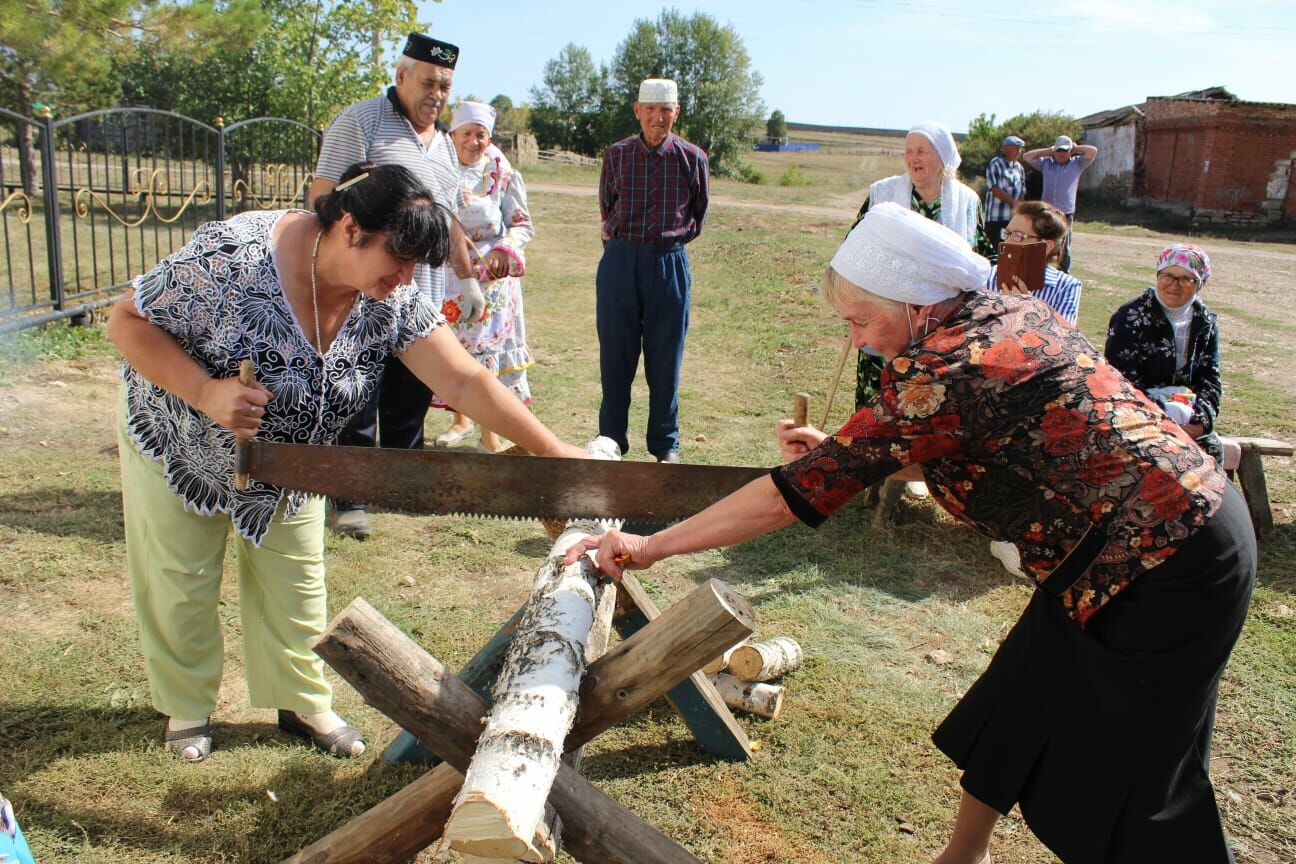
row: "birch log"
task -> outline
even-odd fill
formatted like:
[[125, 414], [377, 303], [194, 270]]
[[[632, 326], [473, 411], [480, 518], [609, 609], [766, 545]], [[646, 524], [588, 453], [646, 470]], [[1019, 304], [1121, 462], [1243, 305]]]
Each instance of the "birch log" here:
[[760, 682], [745, 682], [727, 673], [719, 673], [710, 677], [717, 691], [728, 706], [774, 720], [778, 718], [781, 711], [785, 690], [783, 685]]
[[[457, 852], [487, 858], [541, 863], [554, 859], [557, 850], [545, 816], [545, 806], [563, 751], [563, 744], [579, 708], [579, 688], [586, 666], [586, 647], [598, 604], [599, 573], [587, 555], [568, 567], [562, 564], [567, 548], [588, 537], [598, 535], [621, 524], [606, 520], [572, 520], [554, 543], [547, 560], [536, 575], [527, 609], [512, 639], [493, 692], [493, 704], [444, 834]], [[607, 438], [597, 438], [586, 447], [596, 458], [619, 458], [619, 448]]]
[[800, 668], [804, 659], [801, 647], [794, 639], [787, 637], [778, 637], [766, 642], [749, 642], [738, 647], [729, 658], [728, 671], [735, 677], [746, 682], [771, 680]]
[[730, 659], [735, 650], [747, 641], [745, 639], [744, 642], [731, 647], [704, 666], [702, 670], [710, 677], [727, 670]]

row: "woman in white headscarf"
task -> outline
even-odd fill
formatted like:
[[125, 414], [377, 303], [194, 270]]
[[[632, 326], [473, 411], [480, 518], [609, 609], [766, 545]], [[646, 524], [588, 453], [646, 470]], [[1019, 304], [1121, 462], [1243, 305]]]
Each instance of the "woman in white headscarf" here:
[[[904, 156], [905, 173], [873, 182], [853, 224], [858, 224], [873, 205], [888, 202], [908, 208], [935, 222], [944, 225], [963, 238], [974, 251], [988, 258], [994, 258], [994, 245], [984, 232], [984, 211], [976, 191], [959, 181], [957, 172], [962, 159], [952, 134], [945, 125], [935, 121], [926, 121], [913, 127], [906, 136]], [[878, 357], [863, 349], [858, 355], [856, 385], [856, 408], [861, 407], [878, 388], [882, 363]], [[898, 479], [907, 479], [906, 492], [914, 497], [927, 497], [925, 484], [903, 475]]]
[[[521, 280], [526, 268], [525, 248], [534, 236], [524, 182], [501, 151], [491, 143], [496, 113], [491, 105], [469, 101], [460, 103], [453, 109], [450, 134], [458, 156], [460, 172], [457, 213], [470, 247], [469, 254], [482, 290], [470, 296], [475, 287], [470, 279], [466, 284], [449, 271], [442, 312], [466, 350], [494, 374], [525, 405], [532, 401], [525, 370], [534, 363], [526, 339]], [[469, 436], [475, 427], [471, 419], [434, 396], [432, 405], [454, 411], [452, 426], [435, 440], [438, 446], [454, 446]], [[508, 446], [491, 430], [481, 427], [478, 448], [491, 454]]]
[[934, 733], [934, 743], [962, 769], [963, 794], [950, 842], [934, 861], [944, 864], [986, 863], [994, 825], [1016, 803], [1040, 840], [1068, 864], [1163, 861], [1231, 862], [1206, 771], [1219, 679], [1246, 615], [1255, 569], [1255, 543], [1245, 503], [1212, 459], [1101, 357], [1101, 352], [1036, 297], [980, 291], [990, 267], [959, 236], [889, 201], [874, 206], [833, 257], [822, 295], [850, 325], [855, 346], [875, 348], [887, 361], [880, 391], [833, 435], [781, 420], [778, 439], [787, 463], [688, 520], [646, 537], [614, 532], [572, 546], [567, 561], [596, 548], [598, 566], [613, 577], [678, 554], [738, 543], [799, 520], [816, 526], [876, 480], [906, 466], [919, 465], [938, 502], [955, 517], [993, 538], [1015, 542], [1038, 590], [984, 672]]
[[987, 257], [994, 251], [992, 242], [984, 234], [984, 218], [979, 196], [974, 190], [959, 181], [957, 173], [961, 158], [953, 135], [945, 125], [934, 121], [926, 121], [913, 127], [906, 135], [904, 157], [905, 173], [881, 179], [870, 184], [869, 193], [856, 217], [856, 225], [874, 204], [892, 202], [910, 209], [949, 228], [964, 239], [972, 249]]

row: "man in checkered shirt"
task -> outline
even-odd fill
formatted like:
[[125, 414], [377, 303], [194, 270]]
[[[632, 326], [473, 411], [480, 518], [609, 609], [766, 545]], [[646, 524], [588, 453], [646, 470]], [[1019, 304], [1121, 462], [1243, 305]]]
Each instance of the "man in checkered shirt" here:
[[633, 108], [642, 132], [611, 145], [604, 155], [599, 195], [604, 250], [596, 276], [596, 318], [599, 341], [602, 394], [598, 433], [617, 442], [624, 454], [629, 448], [627, 433], [631, 389], [642, 350], [649, 400], [646, 448], [660, 462], [679, 463], [678, 388], [685, 339], [689, 321], [691, 274], [685, 245], [701, 233], [709, 200], [708, 156], [703, 150], [670, 132], [680, 113], [677, 84], [671, 79], [645, 79]]
[[1018, 160], [1025, 140], [1015, 135], [1009, 135], [1002, 140], [1002, 152], [991, 160], [986, 170], [985, 235], [996, 250], [995, 259], [1002, 233], [1013, 216], [1013, 208], [1025, 197], [1025, 181], [1024, 168]]

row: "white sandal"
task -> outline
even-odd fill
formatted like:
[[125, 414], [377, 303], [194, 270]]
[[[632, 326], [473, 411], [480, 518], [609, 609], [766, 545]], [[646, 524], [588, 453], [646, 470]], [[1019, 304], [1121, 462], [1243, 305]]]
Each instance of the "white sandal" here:
[[475, 424], [469, 423], [467, 427], [459, 431], [452, 429], [445, 432], [435, 438], [435, 445], [439, 447], [451, 447], [459, 444], [471, 435], [475, 430]]

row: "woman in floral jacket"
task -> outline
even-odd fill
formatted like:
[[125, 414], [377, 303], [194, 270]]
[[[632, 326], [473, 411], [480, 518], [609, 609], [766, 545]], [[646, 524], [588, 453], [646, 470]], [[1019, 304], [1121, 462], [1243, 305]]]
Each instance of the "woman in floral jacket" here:
[[614, 576], [676, 554], [737, 543], [798, 520], [816, 526], [874, 481], [908, 465], [920, 465], [936, 500], [954, 516], [992, 538], [1015, 542], [1038, 589], [988, 667], [933, 735], [936, 745], [962, 769], [963, 794], [951, 840], [936, 862], [970, 864], [987, 861], [994, 824], [1016, 803], [1040, 840], [1065, 862], [1231, 861], [1207, 773], [1218, 681], [1246, 615], [1255, 569], [1254, 539], [1245, 505], [1219, 468], [1185, 434], [1038, 298], [980, 292], [990, 266], [957, 235], [895, 204], [874, 207], [836, 253], [824, 282], [824, 298], [850, 323], [856, 347], [870, 346], [887, 359], [880, 391], [834, 435], [780, 421], [780, 446], [789, 462], [696, 516], [646, 538], [615, 532], [572, 546], [567, 560], [596, 547], [599, 567]]
[[[534, 236], [523, 178], [491, 142], [496, 110], [488, 104], [464, 101], [455, 107], [450, 128], [459, 161], [460, 176], [457, 209], [485, 295], [475, 307], [466, 301], [462, 282], [450, 272], [442, 311], [465, 349], [495, 375], [525, 405], [532, 400], [526, 370], [533, 362], [526, 338], [522, 286], [526, 265], [525, 248]], [[439, 447], [456, 445], [473, 432], [473, 421], [435, 396], [433, 405], [455, 411], [451, 427], [435, 440]], [[478, 449], [492, 453], [502, 449], [502, 443], [493, 430], [481, 428]]]
[[1223, 445], [1214, 430], [1222, 393], [1217, 316], [1206, 308], [1199, 295], [1210, 276], [1210, 261], [1205, 251], [1194, 245], [1176, 244], [1164, 249], [1158, 259], [1156, 284], [1147, 288], [1142, 295], [1122, 305], [1111, 318], [1104, 352], [1107, 360], [1158, 404], [1222, 465]]

